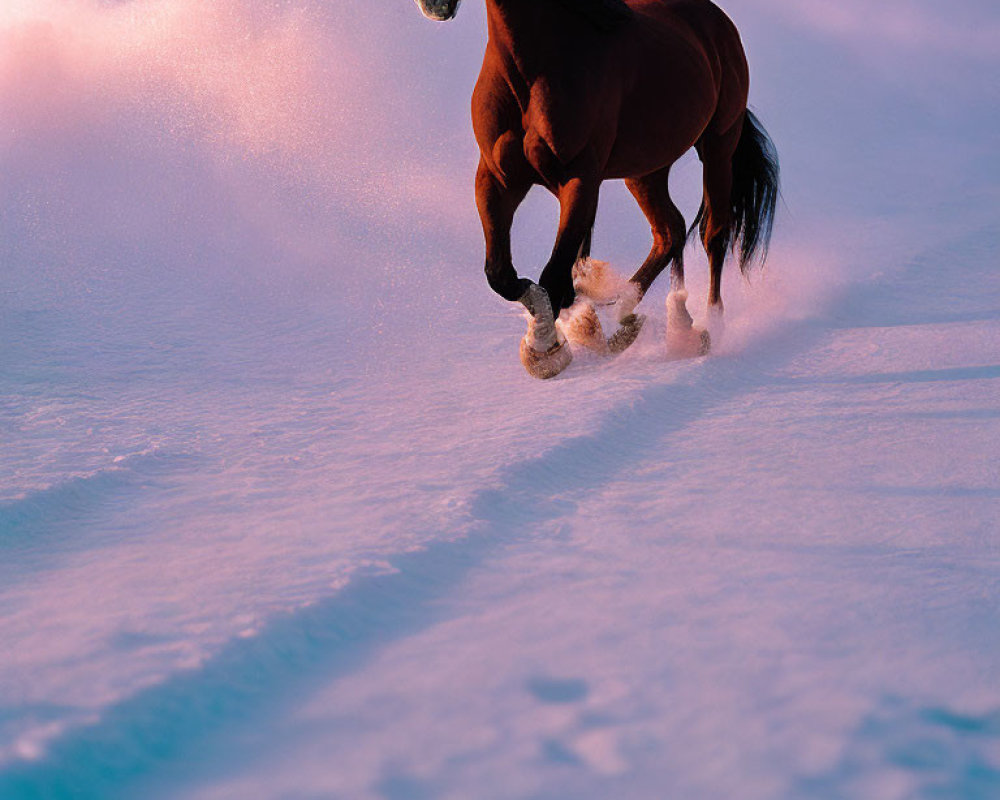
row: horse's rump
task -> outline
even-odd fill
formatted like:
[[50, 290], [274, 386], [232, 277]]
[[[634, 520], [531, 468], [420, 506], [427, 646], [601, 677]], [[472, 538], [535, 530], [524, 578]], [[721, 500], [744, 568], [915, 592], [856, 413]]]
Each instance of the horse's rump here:
[[[735, 25], [722, 9], [710, 0], [629, 0], [638, 24], [659, 45], [659, 52], [643, 55], [646, 67], [658, 60], [669, 63], [671, 67], [678, 67], [686, 56], [688, 70], [706, 70], [712, 81], [717, 107], [710, 120], [713, 127], [721, 133], [739, 122], [746, 105], [749, 88], [749, 70], [740, 35]], [[683, 76], [674, 73], [672, 79], [662, 80], [661, 87], [683, 87]]]

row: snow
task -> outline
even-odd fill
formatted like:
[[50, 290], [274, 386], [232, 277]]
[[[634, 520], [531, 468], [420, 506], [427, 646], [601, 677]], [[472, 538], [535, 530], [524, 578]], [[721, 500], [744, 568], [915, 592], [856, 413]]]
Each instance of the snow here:
[[[633, 348], [612, 362], [583, 352], [557, 381], [530, 381], [516, 358], [523, 317], [488, 291], [471, 188], [476, 156], [466, 112], [485, 34], [482, 4], [465, 2], [455, 22], [432, 26], [406, 1], [392, 4], [165, 0], [16, 0], [0, 10], [0, 798], [837, 798], [990, 797], [1000, 792], [1000, 549], [1000, 273], [997, 269], [999, 13], [986, 1], [865, 4], [730, 0], [754, 67], [753, 102], [784, 158], [784, 204], [768, 269], [748, 283], [726, 273], [726, 331], [709, 358], [673, 361], [666, 349], [666, 279], [640, 306], [651, 319]], [[625, 273], [645, 256], [649, 232], [624, 188], [605, 187], [594, 254]], [[545, 196], [531, 195], [515, 227], [515, 259], [532, 276], [550, 246], [557, 212]], [[692, 248], [688, 265], [694, 321], [705, 325], [705, 260]], [[698, 204], [698, 164], [688, 158], [677, 171], [676, 194], [689, 218]]]

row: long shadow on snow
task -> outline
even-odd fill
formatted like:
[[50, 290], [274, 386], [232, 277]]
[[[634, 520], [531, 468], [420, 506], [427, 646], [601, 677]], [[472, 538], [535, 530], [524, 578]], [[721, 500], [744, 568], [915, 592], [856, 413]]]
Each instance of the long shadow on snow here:
[[[494, 484], [475, 495], [469, 508], [480, 523], [466, 539], [434, 543], [423, 550], [391, 559], [394, 572], [357, 578], [342, 593], [273, 621], [255, 637], [233, 641], [203, 666], [141, 692], [106, 711], [99, 723], [73, 731], [54, 743], [42, 761], [17, 765], [0, 777], [0, 796], [7, 800], [122, 797], [141, 784], [157, 783], [158, 770], [211, 747], [212, 739], [307, 693], [310, 688], [357, 670], [385, 644], [426, 629], [444, 616], [441, 600], [496, 549], [526, 535], [535, 526], [566, 514], [581, 499], [661, 445], [662, 438], [704, 415], [712, 407], [762, 387], [796, 383], [768, 372], [818, 342], [830, 326], [829, 318], [822, 323], [801, 322], [782, 327], [755, 345], [755, 357], [710, 359], [700, 365], [689, 380], [647, 387], [631, 404], [616, 411], [589, 435], [573, 438], [534, 458], [501, 470]], [[996, 366], [827, 379], [834, 383], [862, 384], [892, 380], [926, 381], [991, 379], [998, 376]], [[831, 311], [852, 307], [856, 299], [871, 292], [859, 286], [831, 300]]]
[[97, 724], [73, 731], [54, 743], [41, 761], [16, 765], [0, 777], [0, 796], [8, 800], [121, 797], [162, 768], [201, 751], [212, 735], [242, 725], [319, 683], [354, 672], [387, 643], [423, 630], [443, 617], [442, 599], [497, 548], [529, 534], [535, 526], [567, 514], [579, 500], [662, 444], [663, 437], [689, 424], [715, 405], [774, 381], [768, 369], [811, 345], [823, 329], [801, 323], [756, 345], [763, 357], [708, 360], [699, 365], [688, 382], [661, 384], [644, 389], [631, 405], [618, 410], [591, 433], [565, 442], [532, 459], [502, 470], [494, 485], [477, 493], [470, 506], [479, 523], [465, 539], [434, 543], [422, 551], [392, 558], [393, 572], [356, 578], [342, 593], [271, 622], [256, 636], [231, 642], [200, 668], [175, 676], [108, 709]]

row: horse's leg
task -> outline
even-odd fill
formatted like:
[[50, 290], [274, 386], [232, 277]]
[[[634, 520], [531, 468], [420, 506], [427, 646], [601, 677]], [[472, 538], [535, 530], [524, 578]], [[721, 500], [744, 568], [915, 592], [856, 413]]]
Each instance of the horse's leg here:
[[510, 233], [515, 213], [531, 186], [527, 181], [505, 186], [497, 178], [481, 159], [476, 179], [476, 199], [484, 233], [486, 248], [485, 271], [490, 287], [505, 300], [524, 302], [532, 281], [518, 277], [512, 261]]
[[709, 309], [713, 316], [721, 319], [723, 308], [721, 290], [723, 266], [732, 238], [732, 217], [733, 159], [742, 131], [743, 121], [741, 116], [740, 121], [723, 134], [707, 133], [698, 144], [697, 149], [703, 163], [704, 199], [704, 218], [702, 224], [702, 239], [710, 264]]
[[[571, 280], [573, 281], [575, 301], [568, 309], [564, 309], [559, 318], [557, 324], [567, 340], [576, 346], [582, 347], [600, 355], [609, 355], [615, 352], [616, 339], [608, 340], [604, 335], [602, 324], [594, 306], [594, 299], [587, 289], [593, 289], [592, 281], [596, 278], [599, 282], [607, 265], [591, 262], [590, 258], [592, 250], [593, 236], [593, 221], [580, 246], [575, 263], [571, 270]], [[560, 195], [558, 190], [554, 192], [558, 200]]]
[[596, 178], [577, 177], [570, 180], [560, 186], [557, 193], [560, 204], [560, 222], [555, 244], [549, 260], [542, 272], [539, 282], [548, 294], [554, 316], [558, 317], [561, 310], [571, 306], [575, 298], [572, 276], [572, 268], [588, 243], [595, 220], [597, 211], [600, 183]]
[[[631, 283], [636, 287], [634, 295], [624, 298], [619, 312], [624, 331], [643, 321], [632, 313], [635, 306], [667, 266], [671, 266], [671, 291], [668, 301], [668, 348], [673, 352], [695, 355], [707, 350], [707, 340], [701, 345], [702, 331], [693, 329], [690, 316], [686, 312], [685, 302], [683, 254], [687, 231], [683, 216], [669, 195], [669, 167], [655, 173], [639, 178], [627, 180], [626, 184], [649, 221], [653, 242], [649, 255], [631, 279]], [[677, 303], [683, 313], [678, 314]], [[627, 320], [635, 320], [631, 326]]]
[[670, 197], [668, 182], [670, 169], [665, 169], [641, 178], [627, 180], [626, 184], [649, 222], [653, 239], [652, 248], [646, 260], [630, 280], [638, 287], [638, 298], [641, 299], [668, 264], [672, 264], [672, 288], [680, 290], [684, 289], [684, 276], [683, 255], [686, 236], [686, 226], [683, 216]]
[[646, 293], [655, 280], [667, 266], [671, 265], [671, 289], [667, 301], [668, 322], [667, 337], [668, 350], [675, 356], [686, 357], [701, 355], [709, 351], [709, 340], [707, 332], [693, 326], [693, 321], [686, 308], [687, 293], [685, 289], [683, 256], [687, 233], [686, 225], [682, 215], [670, 197], [668, 184], [669, 172], [668, 168], [651, 175], [627, 181], [627, 185], [649, 221], [654, 242], [649, 255], [632, 279], [638, 288], [640, 297]]
[[[492, 289], [505, 299], [522, 303], [531, 315], [528, 331], [521, 343], [521, 361], [531, 375], [542, 379], [553, 377], [563, 371], [572, 359], [571, 352], [558, 340], [551, 296], [545, 288], [518, 276], [512, 262], [510, 234], [515, 212], [530, 188], [531, 183], [528, 179], [515, 180], [508, 176], [505, 184], [501, 182], [481, 158], [476, 183], [477, 206], [480, 213], [486, 245], [485, 273]], [[583, 241], [581, 235], [569, 265], [570, 270]]]

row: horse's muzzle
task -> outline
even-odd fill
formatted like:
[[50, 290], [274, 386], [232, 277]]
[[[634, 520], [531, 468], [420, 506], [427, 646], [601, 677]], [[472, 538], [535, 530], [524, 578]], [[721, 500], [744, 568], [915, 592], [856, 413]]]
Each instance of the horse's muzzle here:
[[427, 18], [438, 21], [444, 21], [453, 19], [462, 0], [415, 0], [421, 11]]

